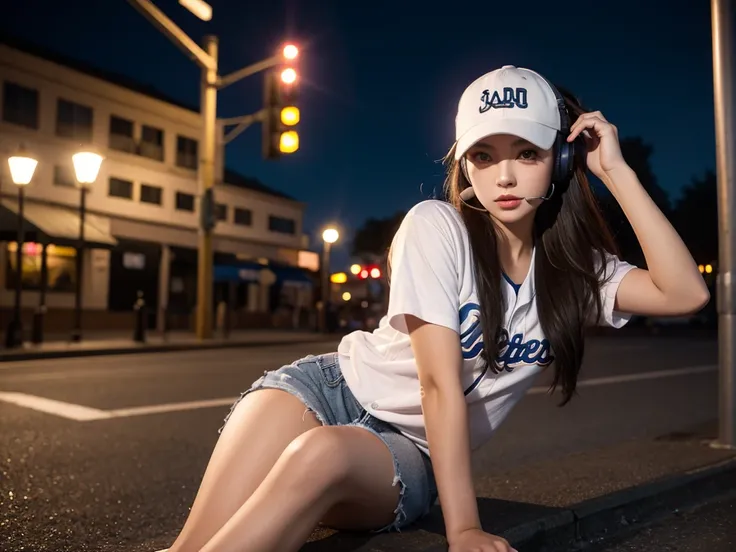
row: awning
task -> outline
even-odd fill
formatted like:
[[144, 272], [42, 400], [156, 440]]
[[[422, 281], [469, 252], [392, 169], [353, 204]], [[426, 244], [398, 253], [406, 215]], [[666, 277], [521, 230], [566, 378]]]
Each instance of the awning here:
[[[78, 210], [61, 206], [33, 202], [25, 200], [24, 205], [25, 232], [36, 234], [36, 240], [62, 245], [76, 246], [79, 239], [80, 220]], [[115, 246], [117, 242], [105, 227], [109, 227], [109, 220], [99, 216], [90, 214], [85, 217], [85, 244], [90, 246], [107, 247]], [[7, 239], [14, 240], [17, 229], [18, 205], [17, 200], [4, 199], [0, 203], [0, 230]]]
[[275, 276], [277, 281], [283, 285], [292, 286], [312, 286], [313, 282], [303, 270], [297, 267], [267, 265], [267, 266], [256, 263], [246, 262], [231, 264], [216, 264], [214, 267], [214, 280], [217, 282], [261, 282], [261, 271], [268, 268]]
[[260, 282], [260, 273], [264, 266], [256, 263], [239, 263], [235, 265], [215, 265], [213, 270], [214, 281], [219, 282]]
[[314, 284], [313, 280], [307, 275], [303, 269], [297, 267], [279, 266], [269, 266], [276, 276], [278, 282], [280, 282], [284, 285], [301, 286], [313, 286]]

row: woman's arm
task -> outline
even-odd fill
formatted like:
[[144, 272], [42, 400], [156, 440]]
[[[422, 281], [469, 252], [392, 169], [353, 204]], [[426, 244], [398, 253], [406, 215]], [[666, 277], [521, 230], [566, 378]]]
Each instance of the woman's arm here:
[[467, 408], [460, 376], [462, 358], [458, 334], [453, 330], [440, 326], [426, 323], [413, 316], [407, 316], [407, 325], [417, 365], [422, 393], [422, 405], [431, 457], [440, 497], [448, 541], [451, 545], [454, 537], [469, 529], [480, 529], [480, 525], [475, 492], [472, 479], [471, 459]]
[[644, 189], [633, 170], [627, 167], [609, 173], [604, 182], [619, 203], [635, 233], [646, 259], [648, 270], [633, 269], [622, 279], [616, 295], [615, 310], [650, 316], [683, 315], [697, 312], [707, 304], [710, 298], [708, 289], [687, 247], [671, 224]]
[[706, 305], [710, 298], [706, 285], [689, 251], [673, 227], [642, 186], [635, 173], [624, 160], [620, 147], [617, 128], [605, 119], [600, 111], [582, 114], [571, 126], [568, 141], [572, 142], [582, 134], [587, 147], [586, 161], [588, 169], [601, 179], [617, 200], [633, 229], [646, 258], [648, 270], [634, 269], [628, 272], [621, 281], [616, 294], [615, 309], [622, 312], [651, 316], [682, 315], [697, 312]]

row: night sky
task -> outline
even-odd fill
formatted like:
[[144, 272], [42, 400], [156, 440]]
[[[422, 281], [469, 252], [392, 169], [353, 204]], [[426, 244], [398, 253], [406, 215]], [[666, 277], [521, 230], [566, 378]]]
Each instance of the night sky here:
[[[301, 151], [275, 162], [260, 159], [260, 128], [252, 127], [227, 147], [226, 165], [308, 204], [304, 230], [313, 232], [329, 221], [343, 227], [344, 246], [335, 249], [334, 269], [346, 263], [350, 232], [369, 216], [388, 216], [440, 191], [444, 175], [440, 161], [453, 142], [455, 109], [462, 90], [480, 74], [507, 64], [533, 68], [558, 84], [573, 90], [592, 109], [600, 109], [624, 136], [639, 135], [654, 146], [653, 167], [661, 185], [676, 198], [680, 188], [715, 165], [710, 7], [707, 0], [594, 0], [478, 2], [455, 1], [436, 4], [406, 0], [359, 2], [334, 0], [240, 1], [210, 0], [215, 15], [208, 24], [197, 19], [174, 0], [158, 0], [154, 3], [196, 40], [209, 33], [219, 36], [221, 75], [269, 56], [287, 38], [302, 46]], [[173, 98], [196, 107], [199, 100], [199, 69], [125, 0], [25, 0], [17, 2], [4, 1], [0, 29], [63, 54], [149, 84]], [[257, 111], [261, 105], [261, 76], [254, 76], [219, 93], [218, 117], [233, 117]]]

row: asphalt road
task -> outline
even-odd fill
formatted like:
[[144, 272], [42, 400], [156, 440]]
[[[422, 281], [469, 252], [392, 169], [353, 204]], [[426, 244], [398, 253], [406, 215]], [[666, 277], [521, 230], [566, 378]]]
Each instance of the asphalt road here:
[[651, 526], [632, 535], [604, 545], [586, 548], [586, 552], [733, 552], [736, 548], [736, 497], [707, 505], [696, 510], [673, 517]]
[[[306, 345], [85, 358], [0, 364], [0, 549], [12, 552], [154, 551], [169, 545], [184, 521], [231, 401], [264, 371], [305, 356], [335, 349], [322, 343], [309, 349]], [[473, 458], [478, 472], [509, 470], [542, 457], [551, 458], [636, 437], [656, 436], [689, 428], [717, 417], [717, 346], [715, 340], [672, 338], [601, 338], [589, 341], [578, 396], [566, 408], [556, 408], [557, 398], [544, 394], [544, 379], [517, 407], [495, 438]], [[7, 402], [14, 399], [44, 409], [41, 398], [88, 407], [75, 411], [67, 406], [63, 411], [88, 420], [80, 421]], [[193, 402], [187, 406], [159, 406]]]

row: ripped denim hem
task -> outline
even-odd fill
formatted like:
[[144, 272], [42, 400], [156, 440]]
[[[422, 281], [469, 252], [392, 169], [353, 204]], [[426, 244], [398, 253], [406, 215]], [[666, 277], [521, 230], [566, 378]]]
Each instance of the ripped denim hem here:
[[250, 388], [240, 394], [240, 395], [234, 402], [230, 410], [224, 419], [223, 424], [218, 430], [218, 434], [221, 434], [225, 426], [232, 415], [235, 409], [242, 400], [250, 393], [263, 389], [278, 389], [286, 392], [298, 398], [306, 407], [303, 416], [303, 420], [309, 412], [313, 413], [319, 422], [323, 425], [328, 425], [319, 412], [311, 405], [309, 400], [300, 393], [295, 390], [293, 386], [287, 384], [279, 386], [279, 382], [269, 381], [264, 380], [269, 373], [267, 370], [259, 379], [254, 382]]
[[407, 487], [402, 478], [397, 459], [395, 453], [376, 430], [364, 423], [362, 420], [345, 425], [349, 426], [359, 427], [371, 432], [385, 444], [391, 454], [394, 466], [394, 477], [392, 482], [392, 486], [400, 485], [400, 491], [398, 503], [394, 512], [396, 515], [393, 522], [379, 529], [371, 530], [370, 533], [376, 533], [389, 532], [392, 530], [401, 531], [400, 527], [406, 522], [407, 516], [405, 512], [404, 499]]

